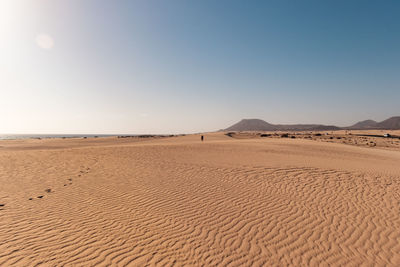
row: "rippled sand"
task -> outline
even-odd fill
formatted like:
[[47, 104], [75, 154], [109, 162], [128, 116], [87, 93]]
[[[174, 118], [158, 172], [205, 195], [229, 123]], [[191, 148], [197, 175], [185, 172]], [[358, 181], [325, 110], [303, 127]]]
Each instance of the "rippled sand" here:
[[206, 140], [202, 143], [197, 135], [148, 140], [105, 138], [81, 140], [29, 140], [0, 142], [0, 266], [32, 266], [40, 264], [47, 266], [141, 266], [145, 265], [176, 266], [321, 266], [400, 265], [400, 151], [396, 151], [295, 139], [234, 139], [219, 133], [206, 135]]

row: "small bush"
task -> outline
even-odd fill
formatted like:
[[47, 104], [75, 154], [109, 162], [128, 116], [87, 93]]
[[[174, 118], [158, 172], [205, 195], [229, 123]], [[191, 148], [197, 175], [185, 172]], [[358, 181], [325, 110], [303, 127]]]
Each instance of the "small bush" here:
[[235, 132], [229, 132], [224, 135], [226, 135], [230, 137], [232, 137], [234, 133]]

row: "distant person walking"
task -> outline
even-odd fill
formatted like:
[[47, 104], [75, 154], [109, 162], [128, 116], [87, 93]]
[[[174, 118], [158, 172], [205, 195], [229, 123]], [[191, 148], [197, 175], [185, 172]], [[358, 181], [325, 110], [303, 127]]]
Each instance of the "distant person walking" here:
[[204, 137], [205, 136], [201, 135], [201, 141], [204, 141]]

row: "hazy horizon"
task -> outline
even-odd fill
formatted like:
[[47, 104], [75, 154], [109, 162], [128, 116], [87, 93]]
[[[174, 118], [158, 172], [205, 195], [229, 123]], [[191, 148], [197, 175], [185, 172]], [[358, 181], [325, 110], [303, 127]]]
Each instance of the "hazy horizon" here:
[[[195, 133], [214, 132], [218, 131], [223, 130], [244, 119], [250, 120], [253, 119], [259, 119], [265, 121], [265, 120], [261, 118], [243, 118], [238, 120], [231, 125], [224, 126], [217, 129], [213, 129], [205, 131], [197, 131], [180, 132], [176, 131], [174, 132], [145, 132], [141, 133], [139, 132], [111, 132], [107, 133], [85, 132], [56, 132], [58, 133], [51, 132], [45, 133], [47, 132], [37, 133], [32, 132], [18, 133], [0, 133], [0, 137], [8, 135], [20, 135], [31, 136], [38, 135], [43, 136], [47, 135], [52, 136], [61, 135], [75, 135], [79, 136], [92, 135], [106, 136], [129, 135], [140, 135], [145, 134], [143, 135], [150, 134], [158, 135], [169, 134], [191, 134]], [[266, 121], [268, 123], [275, 125], [301, 125], [310, 124], [330, 126], [347, 127], [351, 126], [355, 124], [364, 120], [363, 120], [355, 122], [350, 125], [331, 125], [323, 123], [304, 123], [300, 122], [294, 123], [273, 123]], [[390, 116], [393, 117], [400, 117], [398, 116]], [[370, 119], [365, 119], [366, 121]], [[373, 120], [379, 122], [381, 121]], [[385, 118], [388, 119], [390, 118]]]
[[0, 134], [169, 134], [213, 131], [228, 127], [242, 119], [251, 118], [261, 119], [273, 124], [318, 124], [346, 126], [368, 119], [379, 121], [399, 115], [400, 53], [400, 3], [396, 1], [251, 1], [127, 1], [5, 0], [0, 2]]

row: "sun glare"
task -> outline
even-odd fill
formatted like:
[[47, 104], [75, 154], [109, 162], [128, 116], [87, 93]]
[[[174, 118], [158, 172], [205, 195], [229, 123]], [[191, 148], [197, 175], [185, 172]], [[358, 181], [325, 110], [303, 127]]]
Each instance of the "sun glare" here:
[[36, 42], [37, 44], [40, 48], [48, 50], [53, 48], [54, 44], [54, 41], [52, 37], [47, 34], [46, 34], [43, 33], [36, 36]]

